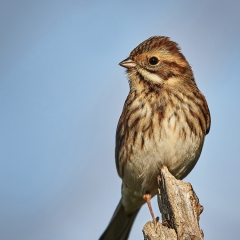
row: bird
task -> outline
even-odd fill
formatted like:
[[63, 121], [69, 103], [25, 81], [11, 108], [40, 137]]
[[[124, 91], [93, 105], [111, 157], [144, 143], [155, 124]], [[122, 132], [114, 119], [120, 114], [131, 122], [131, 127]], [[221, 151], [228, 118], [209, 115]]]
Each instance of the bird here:
[[189, 174], [196, 164], [200, 156], [204, 144], [205, 136], [209, 133], [211, 122], [210, 113], [206, 99], [196, 84], [191, 66], [182, 53], [179, 45], [168, 37], [162, 36], [153, 36], [144, 41], [131, 51], [130, 56], [118, 64], [126, 69], [130, 90], [123, 107], [122, 113], [119, 120], [116, 131], [115, 160], [118, 174], [122, 180], [121, 197], [120, 201], [107, 228], [101, 236], [99, 240], [124, 240], [128, 239], [133, 223], [142, 205], [147, 201], [153, 219], [154, 215], [151, 209], [150, 198], [157, 194], [157, 177], [162, 166], [166, 166], [172, 175], [177, 179], [183, 179]]

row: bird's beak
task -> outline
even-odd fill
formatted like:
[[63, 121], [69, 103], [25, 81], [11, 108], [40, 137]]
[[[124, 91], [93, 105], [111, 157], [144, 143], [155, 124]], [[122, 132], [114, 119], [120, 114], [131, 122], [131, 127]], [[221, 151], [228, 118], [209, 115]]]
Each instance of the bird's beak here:
[[136, 63], [132, 60], [129, 58], [126, 59], [119, 63], [120, 66], [130, 69], [128, 68], [134, 68], [136, 65]]

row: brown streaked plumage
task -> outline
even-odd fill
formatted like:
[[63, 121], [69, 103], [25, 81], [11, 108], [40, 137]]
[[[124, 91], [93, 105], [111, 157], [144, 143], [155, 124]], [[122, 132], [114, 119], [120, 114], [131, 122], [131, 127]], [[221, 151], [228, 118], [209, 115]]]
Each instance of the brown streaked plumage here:
[[116, 133], [116, 142], [115, 157], [118, 174], [122, 179], [122, 197], [118, 206], [108, 227], [99, 240], [126, 240], [128, 236], [135, 218], [140, 208], [144, 202], [143, 197], [147, 202], [150, 195], [153, 196], [157, 193], [157, 176], [162, 165], [166, 165], [171, 173], [178, 179], [182, 179], [188, 175], [195, 165], [201, 153], [205, 137], [210, 128], [210, 115], [207, 103], [205, 98], [196, 85], [191, 67], [181, 52], [177, 44], [166, 37], [159, 36], [149, 38], [138, 46], [131, 52], [129, 57], [119, 64], [127, 69], [130, 91], [124, 105], [122, 114], [119, 120]]

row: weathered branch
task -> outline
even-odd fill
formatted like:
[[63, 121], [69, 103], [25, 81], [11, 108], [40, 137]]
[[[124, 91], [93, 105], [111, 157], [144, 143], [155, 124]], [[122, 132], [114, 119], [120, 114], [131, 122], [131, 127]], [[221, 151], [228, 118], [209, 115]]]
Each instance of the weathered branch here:
[[164, 240], [162, 239], [171, 240], [203, 240], [203, 233], [199, 226], [199, 221], [201, 212], [203, 211], [203, 207], [200, 205], [199, 200], [192, 187], [190, 183], [185, 182], [176, 179], [171, 175], [166, 167], [162, 167], [158, 181], [159, 187], [158, 202], [160, 211], [162, 215], [162, 223], [156, 222], [158, 223], [150, 222], [146, 223], [143, 229], [144, 236], [144, 240]]

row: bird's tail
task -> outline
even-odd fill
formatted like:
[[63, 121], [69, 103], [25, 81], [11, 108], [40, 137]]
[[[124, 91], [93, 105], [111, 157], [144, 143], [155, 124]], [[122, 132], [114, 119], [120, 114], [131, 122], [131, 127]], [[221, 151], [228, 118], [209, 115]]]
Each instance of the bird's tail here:
[[121, 199], [107, 228], [102, 235], [99, 240], [127, 240], [132, 226], [135, 219], [140, 209], [140, 208], [137, 209], [133, 212], [129, 214], [126, 214], [124, 210], [124, 206], [122, 204]]

